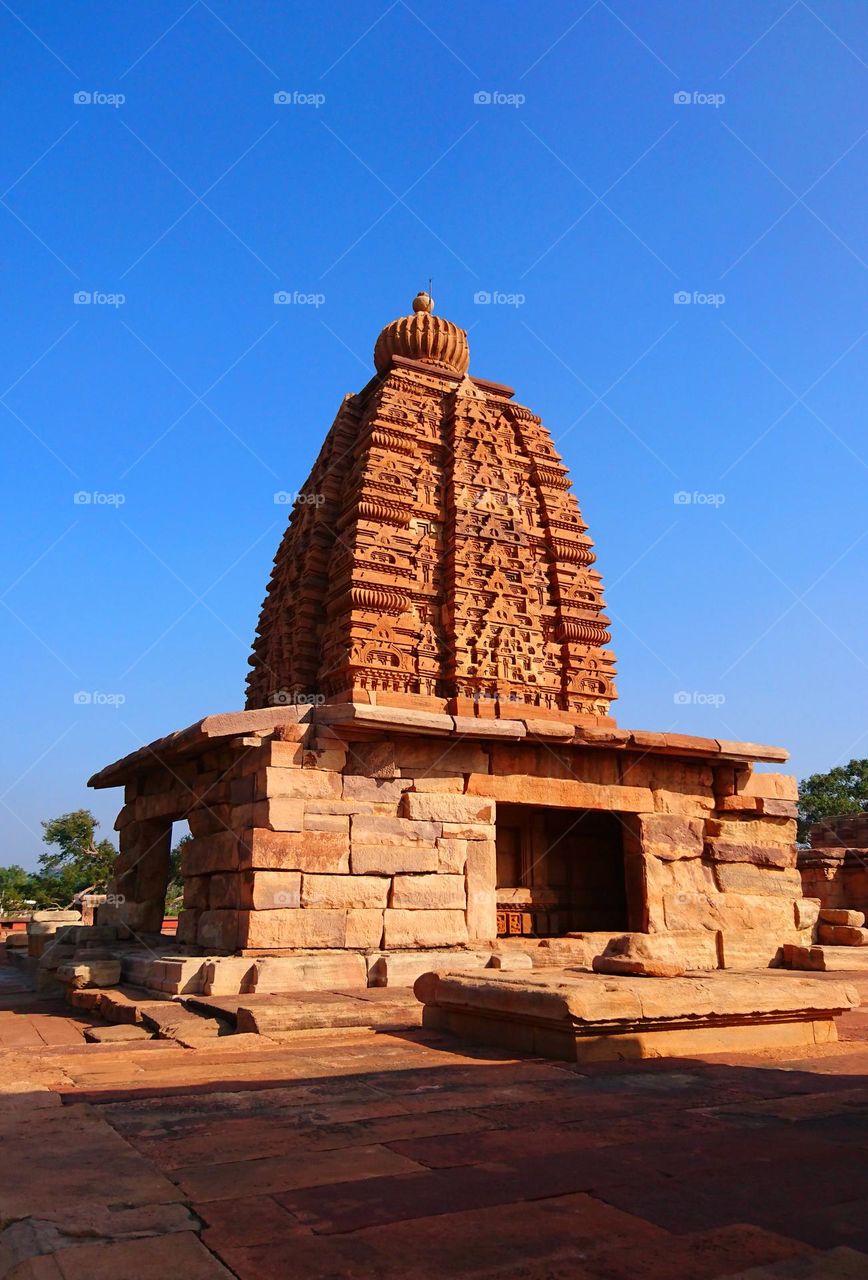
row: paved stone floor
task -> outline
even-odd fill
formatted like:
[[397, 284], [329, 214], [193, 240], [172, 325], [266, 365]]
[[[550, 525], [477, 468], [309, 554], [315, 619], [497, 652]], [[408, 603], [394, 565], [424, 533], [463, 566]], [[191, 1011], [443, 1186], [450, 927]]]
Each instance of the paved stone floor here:
[[[744, 1055], [585, 1067], [508, 1056], [424, 1032], [307, 1032], [279, 1045], [250, 1036], [225, 1037], [205, 1048], [186, 1049], [164, 1039], [116, 1045], [84, 1043], [88, 1019], [24, 991], [10, 969], [0, 967], [0, 1107], [3, 1161], [0, 1195], [0, 1276], [12, 1280], [164, 1280], [169, 1273], [185, 1280], [307, 1278], [520, 1277], [524, 1280], [704, 1280], [745, 1274], [754, 1280], [848, 1280], [868, 1276], [868, 1009], [843, 1019], [840, 1042], [806, 1056]], [[868, 979], [857, 980], [868, 1002]]]

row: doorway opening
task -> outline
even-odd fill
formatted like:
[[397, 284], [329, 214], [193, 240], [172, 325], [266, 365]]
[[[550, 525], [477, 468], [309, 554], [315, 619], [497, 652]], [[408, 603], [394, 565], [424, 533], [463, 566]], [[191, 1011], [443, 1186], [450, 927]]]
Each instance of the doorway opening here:
[[546, 938], [573, 932], [628, 931], [629, 923], [622, 822], [618, 814], [595, 810], [573, 810], [506, 804], [497, 804], [496, 841], [498, 934], [505, 936], [527, 935]]

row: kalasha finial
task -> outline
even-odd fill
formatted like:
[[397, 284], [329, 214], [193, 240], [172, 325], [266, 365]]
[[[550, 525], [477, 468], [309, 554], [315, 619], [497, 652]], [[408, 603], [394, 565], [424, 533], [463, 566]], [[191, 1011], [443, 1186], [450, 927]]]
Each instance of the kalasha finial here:
[[469, 351], [466, 332], [446, 319], [433, 315], [434, 301], [430, 291], [420, 291], [412, 301], [413, 315], [400, 317], [386, 326], [379, 335], [374, 349], [374, 361], [377, 371], [382, 374], [389, 369], [393, 357], [397, 356], [443, 368], [462, 375], [466, 375], [469, 365]]

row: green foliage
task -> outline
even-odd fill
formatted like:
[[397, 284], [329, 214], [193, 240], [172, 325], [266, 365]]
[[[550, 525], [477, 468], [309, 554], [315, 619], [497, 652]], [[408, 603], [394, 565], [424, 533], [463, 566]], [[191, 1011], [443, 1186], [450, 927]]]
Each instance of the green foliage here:
[[811, 824], [825, 817], [840, 814], [854, 814], [868, 810], [868, 759], [850, 760], [847, 765], [836, 767], [826, 773], [813, 774], [799, 783], [799, 838], [805, 841]]
[[0, 913], [4, 916], [18, 915], [32, 909], [33, 902], [39, 902], [39, 878], [25, 871], [20, 865], [15, 864], [0, 869]]
[[165, 912], [168, 917], [177, 916], [183, 906], [183, 878], [181, 872], [181, 853], [184, 845], [193, 838], [188, 834], [183, 836], [171, 850], [170, 859], [170, 874], [167, 888]]
[[45, 843], [49, 846], [39, 857], [40, 877], [58, 905], [64, 905], [70, 901], [75, 893], [92, 886], [98, 892], [104, 891], [109, 881], [117, 853], [111, 842], [104, 839], [97, 842], [95, 833], [99, 823], [88, 809], [79, 809], [42, 823]]

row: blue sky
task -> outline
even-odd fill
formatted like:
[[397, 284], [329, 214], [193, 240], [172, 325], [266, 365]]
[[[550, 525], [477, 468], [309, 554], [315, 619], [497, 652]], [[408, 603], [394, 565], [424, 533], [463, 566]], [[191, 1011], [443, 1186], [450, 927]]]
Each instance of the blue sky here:
[[[546, 421], [567, 463], [598, 550], [619, 664], [620, 724], [786, 744], [800, 776], [868, 752], [866, 347], [868, 40], [864, 6], [831, 0], [525, 2], [340, 0], [328, 6], [251, 0], [12, 2], [0, 6], [0, 30], [8, 58], [0, 111], [5, 335], [0, 354], [5, 545], [2, 646], [6, 680], [1, 862], [36, 863], [41, 819], [89, 804], [109, 834], [120, 796], [86, 791], [86, 778], [101, 765], [208, 713], [241, 707], [248, 649], [285, 513], [272, 495], [300, 487], [344, 393], [367, 382], [375, 336], [433, 276], [438, 311], [470, 330], [471, 373], [509, 383]], [[275, 306], [275, 291], [306, 299]]]

